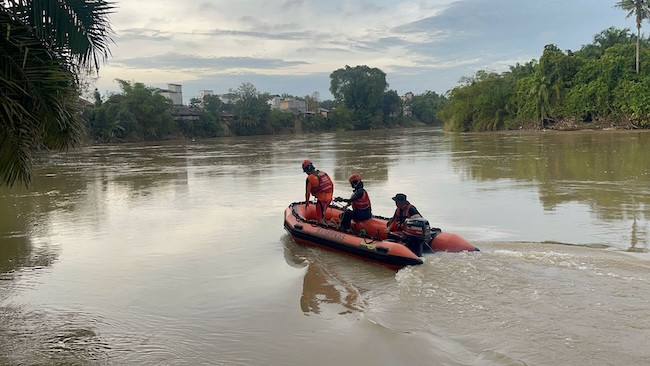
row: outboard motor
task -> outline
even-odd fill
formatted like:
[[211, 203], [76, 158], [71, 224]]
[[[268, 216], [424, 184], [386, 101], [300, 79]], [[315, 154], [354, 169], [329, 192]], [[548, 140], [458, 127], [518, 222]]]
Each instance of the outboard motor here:
[[431, 229], [428, 220], [421, 218], [410, 218], [405, 220], [405, 224], [403, 233], [404, 237], [404, 243], [412, 252], [418, 256], [422, 256], [424, 244], [431, 241]]

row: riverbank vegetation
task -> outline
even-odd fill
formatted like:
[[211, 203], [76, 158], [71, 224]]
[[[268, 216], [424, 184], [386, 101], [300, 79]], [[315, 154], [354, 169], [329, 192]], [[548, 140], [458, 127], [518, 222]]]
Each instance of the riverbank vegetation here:
[[319, 101], [317, 94], [302, 97], [285, 94], [280, 99], [304, 102], [305, 110], [273, 108], [269, 103], [273, 97], [268, 93], [259, 91], [250, 83], [245, 83], [235, 89], [230, 89], [225, 100], [213, 95], [207, 95], [201, 100], [193, 98], [188, 106], [176, 106], [156, 88], [149, 87], [141, 83], [118, 80], [122, 92], [103, 97], [95, 92], [94, 105], [86, 109], [84, 116], [88, 122], [89, 137], [92, 141], [109, 142], [151, 140], [170, 138], [196, 138], [235, 135], [281, 134], [301, 131], [306, 132], [374, 129], [437, 123], [436, 110], [445, 98], [429, 91], [412, 103], [413, 114], [404, 114], [405, 103], [395, 90], [388, 90], [385, 73], [379, 69], [366, 66], [346, 67], [333, 72], [330, 76], [333, 100]]
[[[303, 101], [308, 108], [302, 112], [274, 109], [268, 105], [271, 95], [257, 90], [254, 85], [247, 83], [229, 91], [226, 103], [216, 96], [206, 96], [203, 100], [193, 99], [184, 114], [156, 89], [141, 84], [119, 81], [122, 91], [104, 99], [96, 93], [94, 106], [85, 112], [90, 140], [102, 142], [133, 141], [173, 138], [196, 138], [232, 135], [248, 135], [406, 127], [418, 125], [441, 125], [452, 131], [483, 131], [519, 129], [650, 128], [650, 116], [650, 42], [649, 38], [640, 38], [627, 29], [608, 28], [596, 35], [592, 42], [575, 51], [563, 50], [552, 44], [545, 46], [539, 59], [511, 66], [508, 71], [500, 73], [481, 70], [472, 76], [462, 78], [457, 86], [444, 95], [429, 91], [409, 97], [399, 96], [396, 91], [388, 89], [385, 72], [367, 66], [345, 67], [334, 71], [330, 76], [330, 89], [334, 100], [320, 101], [316, 95], [302, 97], [285, 94], [281, 98]], [[637, 42], [641, 69], [636, 69]]]
[[[509, 71], [501, 73], [478, 71], [474, 76], [462, 79], [460, 85], [448, 92], [448, 100], [441, 110], [440, 115], [448, 129], [458, 131], [478, 131], [561, 126], [572, 129], [594, 127], [598, 128], [604, 125], [622, 125], [632, 128], [650, 128], [650, 104], [646, 103], [650, 96], [650, 54], [648, 38], [639, 39], [628, 30], [609, 28], [596, 35], [593, 42], [576, 51], [562, 51], [554, 45], [546, 45], [540, 59], [509, 67]], [[639, 57], [641, 67], [638, 73], [635, 67], [636, 42], [640, 42]]]
[[114, 9], [113, 3], [101, 0], [70, 1], [61, 0], [53, 7], [44, 5], [49, 1], [5, 1], [0, 8], [0, 63], [2, 92], [0, 96], [0, 184], [13, 185], [17, 180], [29, 185], [31, 166], [31, 151], [40, 148], [64, 149], [80, 142], [121, 142], [149, 140], [344, 130], [357, 130], [425, 125], [441, 125], [452, 131], [479, 131], [532, 128], [554, 128], [571, 129], [622, 126], [629, 128], [650, 128], [650, 39], [641, 36], [641, 22], [650, 18], [650, 6], [643, 0], [620, 0], [615, 4], [636, 19], [636, 35], [627, 29], [609, 28], [596, 35], [593, 42], [575, 51], [563, 50], [552, 44], [545, 46], [539, 59], [512, 66], [507, 72], [478, 71], [472, 76], [463, 78], [457, 86], [443, 95], [430, 91], [415, 95], [408, 93], [402, 96], [390, 89], [384, 71], [363, 65], [338, 69], [330, 73], [330, 91], [335, 99], [320, 101], [317, 93], [303, 97], [284, 94], [281, 98], [304, 102], [305, 109], [278, 109], [269, 105], [271, 94], [258, 91], [250, 82], [230, 90], [227, 99], [212, 96], [192, 100], [189, 106], [175, 105], [159, 89], [119, 80], [121, 92], [103, 96], [95, 93], [93, 102], [83, 103], [78, 98], [84, 74], [98, 71], [100, 63], [108, 58], [111, 30], [107, 17]]

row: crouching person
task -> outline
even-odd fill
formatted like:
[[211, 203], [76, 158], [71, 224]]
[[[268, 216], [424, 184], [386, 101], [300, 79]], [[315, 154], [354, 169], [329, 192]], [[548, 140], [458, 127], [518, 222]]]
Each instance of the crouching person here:
[[351, 220], [360, 221], [370, 219], [372, 216], [371, 207], [371, 203], [367, 192], [364, 188], [363, 182], [359, 173], [354, 173], [349, 177], [349, 181], [353, 189], [353, 193], [349, 199], [337, 197], [336, 202], [345, 202], [352, 206], [352, 210], [345, 210], [341, 219], [340, 228], [347, 230], [350, 228]]

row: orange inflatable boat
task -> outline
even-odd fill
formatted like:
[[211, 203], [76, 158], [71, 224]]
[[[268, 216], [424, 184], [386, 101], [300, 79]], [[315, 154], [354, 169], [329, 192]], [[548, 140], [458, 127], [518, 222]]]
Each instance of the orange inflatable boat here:
[[[337, 229], [335, 224], [321, 225], [314, 220], [316, 212], [316, 204], [310, 204], [307, 208], [304, 202], [294, 202], [285, 210], [284, 227], [296, 242], [306, 245], [317, 246], [357, 257], [361, 259], [381, 264], [392, 269], [398, 269], [410, 265], [417, 265], [422, 263], [421, 256], [425, 253], [439, 251], [458, 252], [479, 250], [463, 238], [455, 234], [443, 232], [437, 228], [430, 228], [427, 220], [422, 218], [412, 219], [407, 219], [405, 229], [403, 233], [390, 234], [386, 232], [388, 218], [377, 216], [358, 222], [352, 221], [350, 230]], [[342, 208], [332, 205], [325, 212], [326, 223], [338, 223]]]

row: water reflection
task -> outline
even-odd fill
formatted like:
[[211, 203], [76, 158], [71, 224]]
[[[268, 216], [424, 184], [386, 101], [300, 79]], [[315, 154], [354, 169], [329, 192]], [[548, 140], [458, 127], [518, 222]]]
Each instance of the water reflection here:
[[312, 313], [326, 316], [331, 313], [342, 315], [359, 312], [363, 310], [361, 303], [363, 299], [356, 288], [327, 270], [323, 262], [314, 260], [308, 256], [310, 248], [305, 248], [294, 242], [288, 235], [284, 235], [282, 239], [284, 246], [284, 256], [287, 263], [293, 267], [305, 268], [302, 295], [300, 299], [300, 308], [306, 314]]
[[[458, 157], [452, 160], [458, 168], [467, 178], [481, 180], [498, 180], [504, 178], [510, 178], [520, 180], [533, 180], [540, 183], [540, 199], [548, 210], [567, 201], [589, 201], [602, 209], [598, 211], [605, 218], [620, 218], [619, 214], [626, 211], [627, 206], [634, 208], [650, 203], [650, 187], [642, 183], [650, 182], [650, 156], [647, 152], [647, 148], [650, 144], [650, 133], [636, 133], [594, 132], [590, 131], [579, 133], [461, 135], [451, 135], [452, 151]], [[621, 191], [628, 192], [631, 196], [621, 197]], [[621, 210], [609, 210], [618, 206]], [[470, 151], [472, 157], [466, 157]]]
[[353, 172], [357, 172], [361, 174], [364, 180], [382, 182], [387, 180], [389, 167], [390, 163], [396, 161], [397, 157], [392, 154], [398, 142], [390, 136], [391, 131], [379, 131], [371, 135], [366, 132], [347, 133], [346, 135], [336, 139], [335, 147], [336, 155], [336, 163], [334, 171], [334, 179], [340, 181], [346, 181]]
[[554, 211], [559, 205], [574, 202], [588, 205], [598, 218], [605, 221], [628, 220], [632, 222], [630, 229], [631, 250], [637, 250], [640, 237], [647, 235], [644, 226], [637, 223], [650, 219], [650, 154], [646, 151], [650, 143], [650, 133], [646, 131], [583, 131], [572, 133], [534, 133], [457, 134], [449, 136], [453, 155], [452, 163], [456, 170], [467, 179], [482, 181], [493, 181], [497, 186], [502, 178], [507, 178], [522, 181], [532, 181], [538, 185], [539, 199], [546, 211]]
[[[355, 346], [378, 345], [390, 355], [397, 339], [358, 319], [382, 319], [376, 324], [410, 324], [414, 318], [436, 319], [424, 326], [436, 330], [441, 316], [450, 321], [449, 329], [457, 330], [459, 312], [446, 301], [456, 299], [510, 310], [511, 301], [503, 307], [494, 291], [476, 292], [476, 283], [507, 268], [517, 273], [524, 262], [516, 251], [510, 260], [499, 260], [522, 237], [521, 252], [528, 253], [532, 244], [548, 239], [548, 229], [560, 232], [569, 244], [607, 243], [618, 249], [629, 242], [633, 249], [648, 243], [648, 158], [628, 145], [648, 146], [646, 137], [599, 142], [599, 136], [524, 134], [456, 135], [430, 129], [222, 139], [142, 145], [95, 146], [60, 154], [42, 153], [35, 168], [34, 185], [29, 190], [0, 188], [0, 364], [151, 364], [196, 359], [204, 363], [220, 359], [251, 364], [251, 360], [268, 359], [270, 364], [284, 364], [299, 349], [309, 349], [298, 354], [314, 359], [322, 353], [309, 351], [310, 344], [338, 344], [342, 332], [373, 341]], [[336, 178], [338, 195], [349, 195], [348, 174], [359, 170], [369, 184], [377, 214], [390, 214], [394, 206], [390, 196], [404, 190], [422, 212], [446, 230], [484, 240], [502, 241], [481, 254], [481, 267], [461, 255], [432, 257], [412, 271], [423, 279], [414, 282], [407, 297], [395, 288], [395, 272], [333, 252], [300, 246], [284, 234], [280, 217], [289, 202], [303, 199], [304, 179], [299, 163], [307, 156]], [[529, 272], [554, 294], [573, 290], [581, 277], [571, 275], [563, 288], [547, 278], [564, 268], [563, 261]], [[506, 334], [499, 345], [523, 339], [520, 349], [532, 349], [525, 333]], [[476, 319], [496, 319], [485, 328], [496, 334], [504, 324], [479, 308]], [[585, 319], [599, 319], [599, 306], [581, 311]], [[615, 292], [631, 281], [617, 279], [605, 288]], [[466, 321], [467, 329], [448, 334], [473, 335], [475, 323]], [[513, 277], [508, 273], [501, 287], [497, 278], [496, 288], [507, 289]], [[638, 286], [624, 291], [624, 295], [639, 299]], [[448, 286], [447, 297], [426, 292]], [[622, 155], [637, 168], [610, 160]], [[554, 296], [548, 296], [549, 315], [556, 311]], [[609, 239], [589, 235], [600, 228]], [[540, 303], [527, 301], [537, 315]], [[597, 150], [611, 143], [609, 155]], [[600, 283], [605, 270], [591, 276]], [[251, 350], [250, 345], [264, 343], [266, 348]], [[457, 286], [448, 283], [451, 278], [461, 278]], [[571, 201], [585, 204], [566, 209]], [[636, 329], [634, 324], [625, 327], [621, 333]], [[595, 221], [589, 207], [602, 219]], [[492, 251], [498, 260], [486, 260]], [[566, 168], [565, 159], [576, 168]]]
[[187, 171], [188, 161], [188, 145], [178, 143], [149, 146], [145, 145], [99, 146], [89, 148], [87, 153], [79, 156], [80, 159], [85, 159], [85, 171], [86, 179], [90, 179], [100, 186], [103, 191], [107, 190], [109, 185], [114, 184], [128, 191], [130, 196], [147, 195], [152, 187], [163, 187], [170, 184], [179, 185], [187, 185], [188, 175]]
[[283, 154], [289, 150], [285, 144], [262, 137], [247, 139], [215, 139], [193, 144], [170, 142], [153, 145], [137, 144], [91, 146], [63, 153], [41, 152], [35, 156], [33, 185], [28, 189], [21, 187], [0, 187], [0, 273], [9, 273], [25, 268], [49, 266], [57, 257], [57, 248], [39, 244], [46, 241], [53, 231], [50, 226], [51, 218], [70, 214], [71, 224], [80, 220], [93, 222], [99, 228], [106, 215], [108, 203], [123, 201], [127, 204], [143, 197], [173, 190], [177, 196], [187, 196], [190, 179], [194, 176], [256, 176], [268, 174], [270, 164], [285, 164], [286, 155], [278, 157], [276, 152]]
[[67, 185], [61, 185], [60, 189], [52, 190], [50, 185], [38, 180], [29, 191], [23, 188], [15, 188], [11, 190], [4, 188], [0, 188], [0, 275], [6, 278], [23, 268], [33, 268], [50, 266], [56, 259], [58, 255], [58, 249], [33, 238], [39, 236], [46, 237], [49, 230], [49, 214], [54, 211], [68, 211], [74, 209], [74, 204], [70, 202], [81, 188], [82, 184], [79, 179], [70, 179]]

